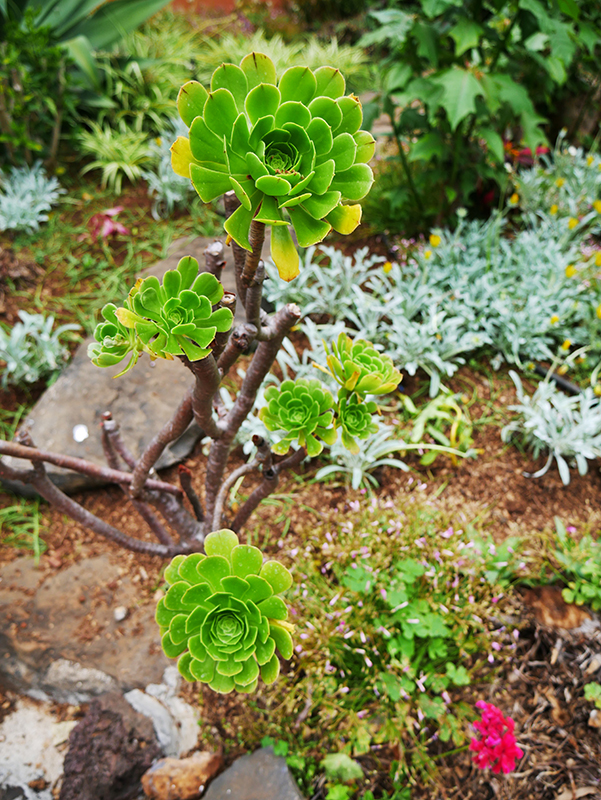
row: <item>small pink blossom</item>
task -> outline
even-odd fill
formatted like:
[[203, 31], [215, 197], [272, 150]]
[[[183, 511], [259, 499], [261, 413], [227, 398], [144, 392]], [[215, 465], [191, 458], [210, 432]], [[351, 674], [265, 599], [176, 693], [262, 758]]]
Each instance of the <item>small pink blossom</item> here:
[[[130, 235], [130, 230], [121, 223], [113, 219], [117, 215], [123, 210], [123, 206], [118, 206], [93, 215], [88, 222], [88, 230], [93, 241], [97, 241], [99, 238], [106, 239], [117, 234]], [[86, 234], [82, 234], [77, 240], [82, 240], [86, 238]]]
[[493, 773], [497, 774], [502, 773], [507, 774], [515, 769], [516, 760], [522, 757], [524, 753], [517, 744], [514, 734], [515, 723], [511, 718], [505, 717], [499, 708], [492, 704], [482, 701], [478, 701], [475, 706], [482, 711], [482, 720], [474, 723], [474, 728], [480, 733], [480, 738], [473, 737], [470, 743], [470, 750], [474, 753], [473, 760], [477, 767], [481, 769], [492, 768]]

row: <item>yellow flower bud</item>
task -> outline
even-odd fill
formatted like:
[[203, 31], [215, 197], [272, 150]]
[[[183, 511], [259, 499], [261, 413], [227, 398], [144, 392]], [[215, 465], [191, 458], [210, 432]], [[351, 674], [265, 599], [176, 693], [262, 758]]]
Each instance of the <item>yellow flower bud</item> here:
[[550, 208], [550, 214], [553, 215], [557, 214], [559, 208], [557, 204], [552, 204], [552, 205]]
[[424, 255], [425, 259], [430, 259], [430, 258], [432, 255], [432, 251], [428, 249], [429, 250], [424, 251]]
[[597, 307], [596, 312], [596, 314], [599, 319], [601, 319], [601, 304]]
[[555, 185], [559, 188], [561, 188], [565, 183], [565, 179], [560, 177], [555, 181]]
[[601, 384], [596, 384], [594, 388], [594, 393], [596, 396], [601, 397]]
[[429, 239], [429, 240], [431, 246], [436, 248], [440, 245], [442, 240], [440, 236], [436, 234], [430, 234]]
[[572, 230], [579, 224], [579, 220], [577, 218], [571, 217], [568, 222], [568, 226], [570, 230]]
[[578, 273], [578, 271], [574, 265], [570, 264], [565, 269], [565, 273], [566, 277], [570, 278], [576, 276]]
[[571, 340], [567, 339], [562, 343], [561, 348], [562, 350], [567, 351], [570, 349], [571, 345]]
[[514, 192], [510, 197], [508, 202], [512, 205], [517, 205], [519, 201], [519, 196], [518, 194]]
[[392, 268], [392, 264], [390, 261], [386, 261], [383, 265], [383, 271], [387, 274], [391, 272]]
[[568, 371], [568, 366], [564, 364], [560, 366], [559, 366], [556, 372], [560, 375], [565, 375]]
[[550, 324], [553, 325], [557, 324], [559, 321], [559, 316], [557, 315], [552, 315], [550, 319]]
[[598, 251], [595, 256], [595, 266], [600, 267], [601, 267], [601, 251]]
[[87, 192], [84, 192], [82, 195], [82, 199], [85, 201], [89, 202], [89, 201], [93, 200], [93, 196]]
[[598, 199], [593, 202], [593, 207], [597, 213], [601, 214], [601, 200]]
[[591, 155], [590, 154], [587, 158], [587, 164], [588, 166], [592, 166], [594, 162], [594, 157]]

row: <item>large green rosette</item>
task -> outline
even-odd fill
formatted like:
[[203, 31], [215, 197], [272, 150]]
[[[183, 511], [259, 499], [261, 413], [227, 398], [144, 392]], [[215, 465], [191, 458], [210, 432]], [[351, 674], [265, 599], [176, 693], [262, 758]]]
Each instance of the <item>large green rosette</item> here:
[[306, 67], [292, 66], [278, 78], [272, 61], [263, 53], [250, 53], [239, 64], [223, 64], [213, 74], [209, 91], [195, 80], [183, 85], [178, 97], [178, 109], [183, 120], [189, 127], [189, 138], [179, 137], [172, 147], [172, 164], [175, 172], [190, 179], [203, 201], [208, 202], [233, 189], [242, 205], [225, 222], [225, 231], [242, 247], [250, 251], [249, 230], [253, 219], [271, 226], [271, 255], [283, 279], [290, 280], [299, 273], [299, 258], [289, 230], [290, 223], [302, 248], [322, 241], [331, 228], [343, 234], [351, 233], [361, 221], [361, 206], [355, 203], [367, 194], [373, 182], [373, 174], [368, 164], [374, 153], [375, 142], [370, 133], [360, 130], [362, 119], [361, 103], [355, 95], [345, 95], [345, 80], [337, 69], [325, 65], [313, 71]]
[[260, 549], [249, 545], [240, 545], [237, 535], [229, 529], [210, 533], [205, 540], [206, 555], [198, 553], [187, 556], [177, 555], [165, 571], [165, 578], [171, 587], [157, 605], [156, 620], [161, 628], [163, 650], [169, 658], [178, 658], [178, 670], [186, 680], [206, 682], [216, 692], [228, 693], [234, 690], [249, 693], [256, 689], [259, 675], [266, 684], [274, 683], [279, 674], [280, 666], [276, 650], [287, 660], [292, 656], [291, 624], [287, 622], [288, 609], [279, 595], [292, 586], [292, 577], [289, 571], [276, 561], [264, 562]]

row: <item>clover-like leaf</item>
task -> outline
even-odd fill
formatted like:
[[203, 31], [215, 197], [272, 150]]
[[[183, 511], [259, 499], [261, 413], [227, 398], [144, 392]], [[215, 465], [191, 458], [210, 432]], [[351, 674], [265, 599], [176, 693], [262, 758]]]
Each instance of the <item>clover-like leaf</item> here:
[[157, 604], [156, 619], [162, 631], [162, 647], [168, 657], [179, 657], [178, 670], [187, 681], [202, 681], [221, 694], [236, 691], [248, 693], [255, 690], [260, 675], [267, 684], [273, 682], [279, 674], [279, 662], [275, 649], [287, 660], [292, 656], [292, 625], [286, 621], [288, 614], [286, 606], [279, 594], [292, 586], [292, 578], [288, 570], [277, 562], [269, 561], [263, 564], [262, 554], [257, 548], [240, 544], [235, 533], [227, 529], [211, 533], [205, 540], [206, 553], [175, 557], [165, 571], [165, 579], [171, 584], [165, 596]]
[[361, 102], [353, 95], [344, 96], [345, 80], [337, 69], [325, 65], [313, 71], [306, 67], [290, 67], [277, 79], [274, 65], [265, 54], [251, 52], [238, 66], [223, 64], [213, 73], [209, 92], [193, 80], [182, 87], [178, 100], [180, 115], [189, 128], [189, 139], [180, 136], [172, 148], [172, 166], [177, 173], [191, 180], [202, 200], [207, 203], [232, 189], [242, 204], [225, 223], [225, 230], [243, 248], [250, 250], [249, 231], [253, 219], [273, 227], [271, 254], [282, 278], [289, 281], [299, 273], [299, 258], [288, 229], [291, 223], [299, 244], [304, 247], [321, 242], [332, 227], [342, 233], [351, 233], [361, 221], [361, 205], [344, 205], [348, 201], [355, 202], [365, 196], [373, 184], [373, 174], [367, 163], [373, 155], [375, 143], [370, 133], [360, 130], [362, 119]]
[[362, 398], [369, 394], [374, 395], [381, 395], [393, 391], [398, 385], [402, 377], [401, 373], [396, 369], [390, 357], [377, 351], [372, 343], [361, 339], [353, 341], [347, 334], [341, 333], [337, 342], [331, 344], [331, 352], [324, 342], [330, 372], [343, 389], [342, 396], [355, 392]]
[[295, 381], [286, 380], [278, 388], [271, 386], [266, 391], [264, 395], [269, 404], [260, 410], [259, 416], [270, 431], [285, 431], [285, 436], [271, 448], [275, 453], [285, 454], [294, 440], [302, 447], [306, 447], [308, 455], [312, 457], [320, 454], [323, 448], [323, 442], [333, 444], [336, 439], [336, 429], [332, 427], [334, 400], [330, 392], [317, 380], [299, 379]]

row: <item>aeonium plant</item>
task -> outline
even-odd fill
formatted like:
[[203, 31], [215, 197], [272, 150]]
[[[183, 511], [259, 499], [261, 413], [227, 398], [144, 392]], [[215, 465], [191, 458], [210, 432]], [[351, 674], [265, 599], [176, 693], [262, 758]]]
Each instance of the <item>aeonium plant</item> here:
[[280, 595], [292, 586], [292, 577], [289, 571], [276, 561], [264, 561], [259, 548], [240, 544], [238, 537], [233, 531], [225, 529], [208, 534], [205, 541], [205, 554], [180, 555], [175, 557], [165, 571], [165, 578], [170, 586], [164, 598], [158, 602], [155, 621], [161, 626], [163, 650], [169, 658], [178, 657], [178, 670], [186, 680], [204, 682], [217, 692], [228, 693], [233, 690], [249, 693], [257, 688], [259, 675], [266, 684], [273, 683], [279, 675], [280, 665], [276, 650], [287, 660], [293, 655], [291, 633], [295, 627], [287, 622], [288, 610]]
[[[142, 359], [164, 359], [192, 373], [188, 391], [174, 399], [172, 413], [158, 431], [141, 431], [128, 442], [108, 407], [101, 415], [100, 430], [105, 466], [36, 447], [28, 430], [19, 431], [12, 442], [0, 439], [0, 478], [27, 484], [79, 525], [134, 551], [172, 560], [164, 575], [170, 587], [156, 610], [164, 651], [178, 660], [179, 671], [189, 680], [205, 681], [218, 692], [254, 690], [260, 677], [265, 683], [277, 679], [280, 657], [292, 657], [291, 627], [280, 594], [290, 586], [291, 576], [279, 563], [264, 562], [258, 549], [239, 542], [238, 535], [261, 502], [277, 489], [280, 476], [335, 442], [340, 432], [343, 444], [354, 451], [375, 427], [376, 396], [395, 389], [401, 374], [367, 342], [342, 339], [332, 345], [328, 365], [340, 386], [337, 397], [317, 380], [290, 381], [267, 391], [268, 406], [261, 414], [271, 437], [254, 436], [255, 450], [247, 464], [230, 464], [240, 427], [251, 413], [283, 341], [300, 319], [303, 311], [293, 302], [268, 315], [261, 306], [265, 270], [261, 258], [266, 225], [272, 227], [272, 255], [283, 278], [290, 281], [299, 270], [291, 226], [301, 247], [321, 241], [331, 228], [346, 234], [357, 227], [362, 213], [357, 201], [367, 193], [374, 177], [368, 164], [375, 148], [372, 136], [360, 130], [362, 114], [358, 98], [345, 95], [345, 81], [336, 69], [293, 67], [278, 78], [269, 58], [253, 52], [238, 65], [224, 64], [214, 73], [209, 90], [191, 81], [179, 93], [178, 108], [190, 134], [173, 145], [173, 168], [191, 180], [206, 203], [225, 192], [226, 230], [234, 258], [235, 292], [225, 293], [220, 280], [225, 263], [223, 242], [212, 242], [205, 252], [204, 264], [186, 256], [160, 280], [150, 275], [136, 282], [125, 297], [104, 306], [88, 353], [94, 365], [128, 372]], [[120, 487], [130, 514], [138, 516], [138, 537], [127, 534], [62, 492], [44, 470], [47, 462]], [[209, 450], [201, 477], [182, 463], [178, 484], [162, 479], [154, 469], [166, 447], [188, 433], [193, 422], [202, 433]], [[230, 406], [226, 408], [220, 390], [243, 353], [249, 354], [245, 375]], [[230, 501], [231, 490], [249, 480], [247, 499], [237, 508]]]
[[226, 221], [225, 230], [239, 246], [251, 251], [251, 225], [271, 226], [271, 256], [282, 278], [289, 281], [299, 273], [299, 257], [288, 227], [293, 226], [299, 246], [306, 247], [320, 243], [332, 228], [345, 235], [354, 231], [361, 219], [361, 206], [356, 202], [367, 194], [373, 182], [373, 175], [368, 163], [373, 156], [375, 144], [372, 134], [361, 130], [362, 110], [360, 100], [354, 95], [345, 95], [345, 81], [339, 70], [325, 65], [314, 71], [302, 66], [291, 67], [278, 78], [273, 62], [263, 53], [251, 53], [242, 59], [240, 65], [223, 64], [213, 73], [209, 90], [194, 80], [183, 86], [178, 97], [178, 109], [183, 120], [189, 127], [189, 138], [179, 137], [172, 147], [172, 164], [176, 173], [190, 179], [202, 200], [208, 202], [233, 189], [241, 205]]

